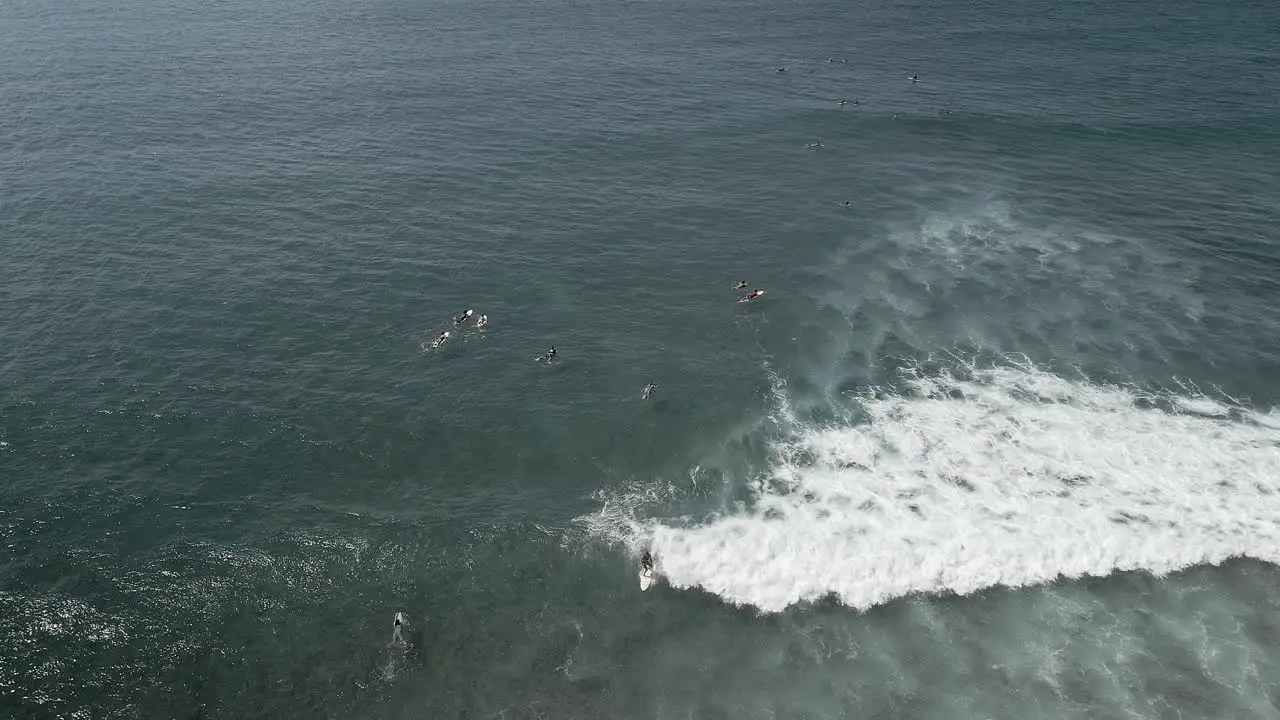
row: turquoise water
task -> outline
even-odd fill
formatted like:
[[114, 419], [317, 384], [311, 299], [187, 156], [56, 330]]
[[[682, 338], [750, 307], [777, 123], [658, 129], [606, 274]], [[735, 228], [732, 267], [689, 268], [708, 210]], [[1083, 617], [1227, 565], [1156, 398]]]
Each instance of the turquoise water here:
[[[1280, 716], [1280, 416], [1280, 282], [1279, 14], [1262, 3], [742, 3], [246, 2], [122, 3], [10, 3], [0, 9], [0, 716], [20, 718], [285, 717], [384, 718], [1271, 718]], [[429, 343], [468, 307], [492, 319], [433, 350]], [[656, 551], [662, 583], [638, 593], [635, 560], [645, 546]], [[388, 647], [394, 611], [413, 618], [408, 650]], [[735, 303], [738, 278], [768, 291], [757, 303]], [[555, 363], [534, 362], [553, 343]]]

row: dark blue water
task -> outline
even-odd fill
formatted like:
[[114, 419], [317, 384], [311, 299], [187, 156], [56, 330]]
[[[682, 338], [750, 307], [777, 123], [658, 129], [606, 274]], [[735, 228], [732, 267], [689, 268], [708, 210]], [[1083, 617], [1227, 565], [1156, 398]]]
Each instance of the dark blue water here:
[[[1263, 3], [765, 3], [227, 2], [167, 5], [128, 0], [113, 5], [19, 2], [0, 7], [0, 717], [28, 718], [272, 717], [627, 718], [1270, 718], [1280, 716], [1280, 572], [1279, 362], [1280, 12]], [[659, 585], [639, 593], [635, 559], [646, 546], [658, 555]], [[388, 646], [395, 611], [411, 616], [408, 648]], [[453, 328], [449, 317], [471, 307], [490, 323]], [[738, 304], [737, 279], [767, 295]]]

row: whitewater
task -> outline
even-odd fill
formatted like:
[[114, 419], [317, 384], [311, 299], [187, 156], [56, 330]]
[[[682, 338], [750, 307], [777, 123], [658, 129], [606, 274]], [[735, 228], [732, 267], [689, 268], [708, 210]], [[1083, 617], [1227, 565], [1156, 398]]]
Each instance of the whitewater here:
[[632, 492], [634, 501], [611, 501], [587, 524], [634, 548], [651, 546], [667, 583], [678, 590], [700, 588], [733, 603], [775, 613], [798, 603], [831, 600], [862, 610], [915, 592], [968, 594], [999, 585], [1015, 587], [1134, 569], [1157, 574], [1240, 556], [1280, 563], [1280, 420], [1226, 397], [1214, 397], [1189, 386], [1176, 393], [1064, 378], [1022, 361], [982, 367], [964, 366], [926, 372], [917, 365], [902, 371], [902, 381], [848, 398], [842, 422], [808, 427], [788, 407], [785, 382], [775, 381], [776, 421], [788, 430], [773, 442], [771, 468], [751, 483], [751, 499], [691, 524], [686, 517], [646, 517], [644, 500], [661, 494]]

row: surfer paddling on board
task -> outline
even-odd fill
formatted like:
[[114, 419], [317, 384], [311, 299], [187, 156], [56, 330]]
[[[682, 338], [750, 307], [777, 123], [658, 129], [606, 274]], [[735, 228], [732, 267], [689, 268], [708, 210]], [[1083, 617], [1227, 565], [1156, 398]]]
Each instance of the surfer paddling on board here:
[[393, 633], [391, 645], [407, 645], [402, 633], [403, 629], [407, 626], [407, 617], [401, 612], [396, 612], [393, 623]]
[[554, 359], [557, 354], [556, 348], [552, 345], [542, 359], [549, 363]]
[[914, 83], [915, 83], [919, 81], [918, 74], [914, 74], [910, 76], [909, 75], [909, 80]]
[[651, 391], [657, 387], [655, 383], [649, 383], [642, 389], [642, 399], [646, 400], [649, 398]]
[[738, 302], [748, 302], [758, 298], [765, 294], [765, 291], [757, 289], [742, 297]]
[[469, 309], [464, 312], [454, 317], [453, 320], [455, 326], [458, 326], [462, 324], [473, 315], [474, 311]]
[[451, 335], [451, 332], [445, 331], [432, 343], [431, 347], [434, 349], [439, 348], [442, 344], [448, 340]]

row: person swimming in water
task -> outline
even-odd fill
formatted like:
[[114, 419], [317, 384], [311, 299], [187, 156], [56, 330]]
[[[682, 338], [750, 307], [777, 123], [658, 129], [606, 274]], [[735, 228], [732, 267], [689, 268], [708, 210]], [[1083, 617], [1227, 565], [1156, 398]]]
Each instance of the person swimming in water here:
[[739, 290], [744, 289], [747, 285], [747, 280], [740, 280], [734, 285], [734, 290]]
[[757, 298], [766, 293], [763, 290], [757, 289], [742, 297], [739, 302], [748, 302]]
[[557, 354], [556, 349], [553, 344], [543, 358], [546, 362], [550, 363], [554, 358]]
[[477, 320], [476, 325], [477, 328], [481, 328], [486, 326], [488, 322], [488, 318], [487, 315], [480, 315]]
[[454, 317], [453, 320], [456, 327], [462, 324], [469, 318], [473, 315], [474, 311], [469, 308], [468, 310]]
[[845, 201], [841, 203], [840, 202], [840, 206], [844, 208], [850, 208], [851, 206], [851, 201]]
[[402, 634], [403, 630], [407, 627], [407, 617], [401, 612], [396, 612], [393, 623], [393, 633], [391, 645], [405, 645], [407, 644]]
[[432, 343], [431, 347], [434, 349], [440, 347], [444, 342], [448, 340], [451, 335], [451, 332], [445, 331]]
[[649, 398], [651, 391], [657, 387], [655, 383], [649, 383], [642, 389], [642, 399], [646, 400]]

